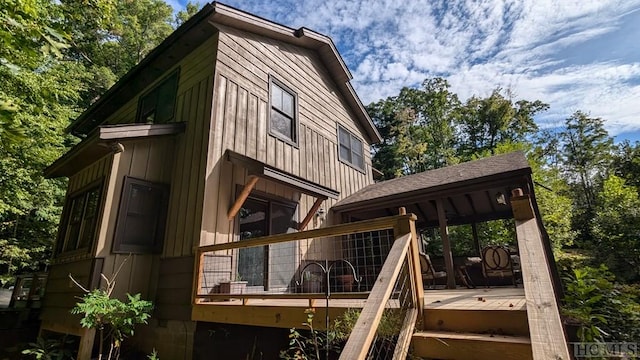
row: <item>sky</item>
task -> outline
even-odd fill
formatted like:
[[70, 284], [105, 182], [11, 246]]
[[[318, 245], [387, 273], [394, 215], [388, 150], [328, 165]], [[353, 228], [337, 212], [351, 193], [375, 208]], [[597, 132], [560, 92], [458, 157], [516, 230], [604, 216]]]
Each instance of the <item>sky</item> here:
[[[225, 0], [226, 4], [293, 28], [306, 27], [331, 37], [353, 75], [352, 83], [364, 105], [397, 94], [403, 86], [418, 87], [427, 77], [445, 77], [462, 100], [474, 95], [487, 96], [497, 87], [511, 90], [517, 99], [540, 100], [550, 105], [550, 109], [535, 118], [540, 128], [559, 127], [577, 109], [605, 120], [605, 129], [618, 140], [640, 141], [640, 0], [537, 0], [533, 1], [393, 0], [296, 0]], [[174, 9], [183, 7], [185, 0], [170, 0]]]

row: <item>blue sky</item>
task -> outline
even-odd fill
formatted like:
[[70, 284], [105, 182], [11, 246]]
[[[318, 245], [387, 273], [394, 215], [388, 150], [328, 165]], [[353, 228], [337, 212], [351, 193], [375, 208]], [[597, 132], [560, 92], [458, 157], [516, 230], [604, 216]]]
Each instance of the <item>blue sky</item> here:
[[[304, 26], [332, 37], [353, 75], [352, 83], [364, 104], [397, 94], [403, 86], [418, 86], [425, 78], [439, 76], [447, 78], [453, 89], [463, 100], [473, 95], [485, 96], [498, 86], [511, 89], [517, 98], [545, 101], [551, 108], [536, 119], [540, 128], [556, 127], [577, 109], [605, 119], [606, 129], [618, 139], [640, 140], [640, 0], [566, 0], [506, 1], [356, 0], [342, 1], [328, 0], [280, 1], [258, 0], [225, 0], [226, 4], [294, 28]], [[174, 8], [183, 6], [185, 0], [171, 0]]]

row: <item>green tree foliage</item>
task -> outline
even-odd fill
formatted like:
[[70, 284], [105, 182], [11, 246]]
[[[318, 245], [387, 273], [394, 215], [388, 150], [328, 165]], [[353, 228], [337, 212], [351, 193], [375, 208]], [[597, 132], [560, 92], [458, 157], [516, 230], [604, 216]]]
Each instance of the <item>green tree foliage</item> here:
[[607, 265], [617, 277], [627, 282], [640, 282], [640, 199], [637, 188], [626, 185], [624, 179], [612, 175], [603, 183], [603, 189], [598, 198], [595, 214], [592, 224], [594, 254], [597, 260]]
[[92, 79], [86, 82], [83, 91], [82, 108], [87, 107], [129, 70], [138, 63], [154, 48], [172, 32], [173, 10], [168, 4], [161, 0], [93, 0], [88, 2], [84, 0], [62, 0], [61, 5], [64, 15], [64, 28], [72, 36], [72, 46], [65, 54], [69, 58], [82, 64], [88, 73], [92, 74]]
[[561, 150], [563, 159], [562, 164], [565, 172], [565, 176], [576, 189], [576, 198], [580, 204], [588, 209], [592, 208], [600, 182], [606, 175], [606, 170], [609, 164], [613, 141], [604, 128], [604, 120], [600, 118], [593, 118], [581, 111], [577, 111], [565, 121], [565, 128], [560, 134], [563, 145]]
[[493, 155], [498, 145], [502, 143], [526, 141], [527, 137], [537, 131], [537, 126], [533, 119], [534, 115], [549, 108], [548, 105], [538, 100], [532, 102], [524, 100], [512, 101], [512, 94], [508, 91], [504, 95], [501, 88], [496, 88], [488, 98], [472, 97], [462, 106], [457, 124], [458, 130], [458, 150], [462, 159], [469, 160], [479, 153], [487, 152]]
[[188, 20], [199, 11], [203, 6], [199, 3], [195, 3], [188, 1], [186, 5], [184, 10], [178, 11], [175, 16], [174, 24], [176, 28], [178, 27]]
[[398, 96], [388, 98], [369, 105], [367, 109], [383, 137], [383, 143], [374, 146], [375, 155], [373, 159], [373, 166], [383, 171], [385, 179], [420, 172], [457, 163], [455, 156], [455, 137], [453, 125], [459, 106], [459, 101], [456, 95], [450, 91], [448, 82], [442, 78], [426, 79], [420, 89], [408, 88], [403, 88]]
[[622, 285], [615, 282], [615, 277], [604, 265], [596, 268], [590, 267], [572, 268], [565, 278], [566, 287], [565, 306], [562, 312], [573, 322], [577, 322], [578, 328], [578, 338], [582, 341], [588, 342], [601, 341], [616, 341], [637, 342], [640, 338], [640, 289], [636, 286]]
[[24, 127], [16, 116], [19, 111], [23, 111], [20, 100], [24, 98], [20, 89], [12, 86], [21, 77], [27, 75], [37, 69], [43, 71], [42, 66], [53, 56], [61, 56], [60, 51], [67, 46], [64, 36], [57, 28], [56, 18], [57, 10], [54, 4], [48, 0], [34, 0], [30, 1], [6, 0], [0, 8], [0, 146], [5, 147], [19, 142], [24, 139]]
[[616, 146], [613, 155], [613, 162], [612, 166], [614, 174], [624, 178], [627, 184], [634, 186], [640, 190], [640, 142], [637, 141], [633, 144], [626, 140]]
[[[0, 50], [0, 117], [0, 137], [2, 141], [0, 148], [0, 242], [4, 244], [0, 260], [0, 270], [4, 277], [23, 270], [33, 270], [41, 266], [49, 257], [59, 217], [61, 199], [64, 193], [62, 181], [45, 180], [42, 175], [43, 169], [63, 153], [71, 139], [62, 134], [69, 121], [76, 113], [77, 91], [83, 78], [83, 72], [74, 65], [61, 61], [61, 52], [67, 47], [65, 38], [59, 30], [59, 10], [56, 3], [49, 1], [10, 1], [10, 6], [0, 8], [0, 40], [3, 44]], [[19, 136], [6, 137], [14, 132], [19, 130]]]
[[[0, 148], [0, 241], [5, 241], [8, 245], [22, 250], [24, 260], [16, 270], [34, 270], [42, 266], [51, 255], [50, 251], [55, 238], [64, 192], [65, 181], [60, 179], [44, 179], [43, 170], [62, 154], [74, 140], [63, 133], [69, 122], [77, 113], [74, 105], [79, 98], [77, 91], [83, 79], [84, 73], [73, 63], [51, 63], [47, 71], [35, 72], [24, 71], [19, 77], [10, 77], [6, 84], [15, 90], [15, 99], [21, 110], [13, 116], [24, 128], [24, 140]], [[7, 273], [15, 273], [11, 269], [7, 268]]]
[[8, 0], [0, 8], [0, 239], [4, 246], [0, 257], [0, 272], [4, 275], [41, 268], [50, 256], [55, 237], [65, 190], [65, 181], [60, 179], [48, 180], [43, 178], [42, 171], [77, 141], [64, 134], [64, 130], [75, 117], [96, 99], [122, 75], [139, 61], [171, 32], [173, 16], [170, 6], [159, 0], [132, 1], [100, 0], [79, 1], [23, 0]]

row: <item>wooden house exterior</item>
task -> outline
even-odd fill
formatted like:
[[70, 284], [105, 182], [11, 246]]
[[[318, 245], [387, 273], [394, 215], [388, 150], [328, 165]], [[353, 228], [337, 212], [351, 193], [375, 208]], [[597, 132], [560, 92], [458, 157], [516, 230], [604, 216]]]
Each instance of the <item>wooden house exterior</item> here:
[[[401, 311], [402, 319], [392, 358], [405, 358], [410, 345], [433, 358], [492, 358], [499, 354], [515, 359], [568, 359], [557, 307], [557, 285], [535, 201], [529, 167], [522, 154], [509, 156], [387, 182], [374, 184], [369, 147], [381, 138], [349, 82], [351, 76], [330, 38], [305, 28], [293, 29], [215, 2], [204, 6], [72, 123], [68, 130], [83, 140], [45, 170], [48, 177], [69, 177], [67, 196], [42, 307], [42, 330], [80, 335], [79, 359], [89, 359], [95, 334], [80, 327], [79, 318], [68, 313], [83, 292], [69, 279], [69, 274], [86, 289], [104, 285], [101, 274], [110, 277], [117, 273], [114, 296], [138, 293], [156, 305], [149, 325], [138, 327], [134, 338], [127, 341], [148, 354], [154, 347], [163, 359], [211, 358], [209, 344], [244, 347], [231, 358], [245, 358], [253, 339], [263, 336], [261, 346], [273, 346], [271, 354], [277, 356], [279, 344], [288, 344], [288, 329], [305, 321], [304, 309], [329, 296], [331, 266], [348, 263], [356, 278], [371, 277], [363, 292], [360, 283], [327, 300], [327, 318], [334, 319], [352, 306], [362, 310], [340, 359], [364, 359], [374, 344], [375, 331], [386, 310]], [[495, 218], [515, 218], [519, 243], [528, 244], [523, 252], [524, 288], [508, 294], [516, 297], [491, 301], [491, 312], [460, 312], [457, 308], [435, 309], [426, 299], [448, 304], [461, 296], [452, 292], [444, 298], [424, 296], [416, 226], [438, 224], [446, 239], [446, 222]], [[310, 264], [327, 267], [324, 290], [303, 291], [303, 270]], [[221, 291], [223, 281], [241, 278], [258, 293]], [[511, 330], [518, 338], [481, 337], [488, 325]], [[452, 260], [447, 262], [448, 285], [456, 287]], [[446, 336], [433, 331], [475, 332], [477, 336]], [[233, 328], [244, 337], [215, 338]], [[349, 260], [361, 251], [368, 257], [364, 264]], [[350, 244], [375, 244], [375, 248], [350, 249]], [[515, 188], [524, 189], [524, 196], [507, 196]], [[476, 346], [477, 338], [488, 343], [481, 351]], [[450, 349], [461, 350], [456, 356], [446, 357]], [[498, 195], [504, 195], [499, 206], [492, 202]], [[514, 302], [507, 313], [499, 306]], [[397, 212], [401, 206], [416, 215]], [[438, 350], [448, 340], [454, 345]]]
[[194, 254], [199, 246], [237, 241], [239, 236], [237, 211], [249, 195], [253, 201], [284, 204], [291, 218], [287, 230], [324, 225], [314, 216], [319, 209], [329, 209], [336, 201], [373, 182], [369, 145], [381, 139], [350, 84], [350, 74], [329, 38], [307, 29], [290, 29], [218, 3], [209, 4], [182, 26], [77, 119], [68, 130], [84, 139], [45, 171], [48, 177], [69, 177], [66, 203], [42, 312], [42, 329], [83, 336], [80, 356], [86, 358], [94, 335], [80, 327], [78, 318], [68, 313], [82, 291], [70, 283], [69, 273], [86, 288], [101, 286], [100, 273], [110, 276], [118, 272], [115, 295], [121, 297], [126, 293], [140, 293], [155, 304], [152, 322], [141, 338], [154, 344], [171, 344], [161, 351], [166, 358], [189, 357], [195, 325], [191, 318]]

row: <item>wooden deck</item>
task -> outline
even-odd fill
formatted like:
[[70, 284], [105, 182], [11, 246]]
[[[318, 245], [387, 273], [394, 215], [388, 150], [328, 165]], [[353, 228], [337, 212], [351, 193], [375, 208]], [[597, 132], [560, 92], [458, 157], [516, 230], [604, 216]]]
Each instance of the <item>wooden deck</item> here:
[[[194, 305], [192, 313], [192, 320], [199, 321], [291, 328], [300, 326], [306, 319], [304, 310], [311, 307], [316, 309], [319, 317], [324, 317], [325, 299], [301, 299], [251, 298], [244, 301], [240, 299], [232, 299], [225, 301], [217, 301], [205, 302]], [[524, 288], [492, 288], [432, 290], [425, 290], [425, 310], [514, 310], [526, 311]], [[331, 318], [338, 316], [350, 308], [362, 308], [367, 300], [363, 299], [329, 299], [329, 312]]]
[[491, 288], [430, 290], [425, 291], [425, 309], [436, 309], [443, 310], [447, 309], [466, 310], [526, 310], [526, 303], [524, 289], [521, 287], [517, 288], [509, 287], [495, 287]]

